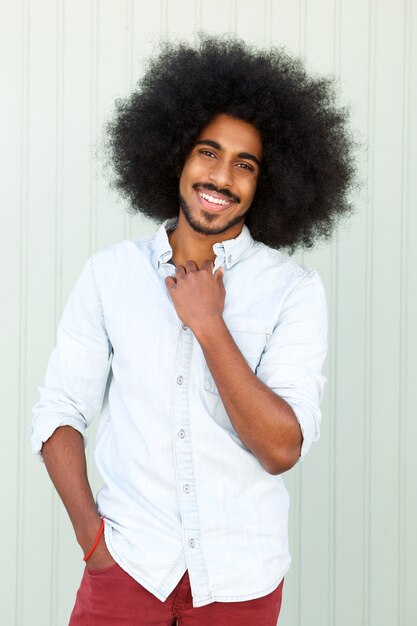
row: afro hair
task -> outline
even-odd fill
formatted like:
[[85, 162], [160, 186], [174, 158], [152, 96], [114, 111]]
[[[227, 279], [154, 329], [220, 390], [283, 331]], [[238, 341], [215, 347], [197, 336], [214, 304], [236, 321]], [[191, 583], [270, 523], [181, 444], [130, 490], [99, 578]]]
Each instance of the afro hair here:
[[220, 112], [246, 121], [257, 127], [262, 139], [263, 155], [260, 175], [256, 192], [245, 221], [254, 239], [274, 248], [288, 247], [291, 254], [299, 247], [311, 248], [318, 239], [329, 239], [339, 217], [352, 212], [349, 194], [355, 180], [354, 140], [349, 129], [349, 108], [336, 105], [335, 77], [309, 74], [300, 58], [289, 55], [282, 46], [260, 50], [232, 35], [212, 36], [200, 32], [197, 44], [163, 42], [157, 55], [148, 60], [145, 73], [129, 96], [116, 102], [114, 115], [105, 128], [105, 147], [114, 171], [113, 185], [129, 202], [129, 213], [141, 212], [157, 222], [179, 215], [178, 175], [201, 130]]

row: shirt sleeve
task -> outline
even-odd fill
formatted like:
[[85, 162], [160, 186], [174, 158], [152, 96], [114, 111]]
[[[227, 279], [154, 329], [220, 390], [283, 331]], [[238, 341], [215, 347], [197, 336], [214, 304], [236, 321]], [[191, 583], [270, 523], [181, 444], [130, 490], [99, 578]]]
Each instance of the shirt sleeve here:
[[38, 387], [41, 399], [32, 407], [32, 433], [31, 437], [32, 453], [41, 457], [42, 446], [58, 427], [66, 425], [71, 426], [81, 433], [86, 446], [86, 429], [101, 408], [108, 372], [108, 363], [112, 348], [106, 330], [99, 296], [95, 281], [93, 255], [85, 264], [64, 309], [57, 331], [56, 344], [49, 357], [43, 386]]
[[285, 299], [276, 325], [269, 339], [256, 372], [258, 377], [276, 393], [290, 404], [300, 425], [303, 437], [301, 452], [298, 462], [302, 461], [314, 442], [319, 439], [321, 416], [320, 405], [327, 380], [322, 371], [327, 352], [327, 338], [328, 324], [327, 303], [323, 284], [319, 275], [315, 270], [311, 270], [292, 289]]

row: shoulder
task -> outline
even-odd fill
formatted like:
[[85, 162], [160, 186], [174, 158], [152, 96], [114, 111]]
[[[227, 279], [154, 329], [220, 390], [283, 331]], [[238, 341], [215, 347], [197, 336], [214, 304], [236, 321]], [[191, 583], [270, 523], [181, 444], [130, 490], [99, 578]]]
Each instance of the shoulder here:
[[261, 242], [254, 240], [252, 262], [256, 266], [263, 272], [267, 272], [271, 278], [271, 282], [278, 281], [282, 286], [286, 286], [288, 293], [297, 285], [306, 282], [313, 281], [322, 282], [317, 270], [307, 265], [299, 263], [287, 253], [284, 249], [278, 250], [270, 247]]
[[153, 243], [156, 233], [135, 239], [125, 239], [97, 250], [93, 255], [94, 260], [103, 260], [103, 261], [129, 256], [133, 254], [146, 254], [148, 250], [153, 248]]
[[270, 294], [277, 294], [276, 309], [279, 313], [278, 318], [282, 320], [286, 316], [293, 321], [297, 319], [305, 319], [309, 325], [316, 323], [316, 327], [326, 335], [328, 322], [328, 308], [325, 287], [319, 272], [308, 265], [299, 263], [285, 251], [277, 250], [269, 247], [262, 243], [255, 242], [256, 247], [263, 273], [270, 276], [265, 282]]
[[153, 234], [135, 239], [126, 239], [104, 247], [92, 254], [93, 265], [100, 267], [128, 262], [132, 260], [136, 261], [141, 258], [150, 260], [154, 247], [155, 232]]

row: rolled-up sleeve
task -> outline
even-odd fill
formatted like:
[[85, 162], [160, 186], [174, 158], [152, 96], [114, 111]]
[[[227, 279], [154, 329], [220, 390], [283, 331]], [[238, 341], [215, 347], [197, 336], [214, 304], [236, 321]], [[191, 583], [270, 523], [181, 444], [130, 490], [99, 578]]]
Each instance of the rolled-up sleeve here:
[[290, 404], [300, 425], [303, 437], [303, 441], [299, 461], [303, 460], [313, 443], [319, 439], [321, 416], [320, 406], [327, 380], [322, 371], [328, 348], [327, 342], [328, 322], [327, 303], [323, 284], [317, 271], [311, 270], [300, 279], [286, 297], [282, 306], [277, 323], [268, 341], [257, 370], [257, 376], [276, 393]]
[[49, 357], [43, 386], [38, 387], [41, 399], [32, 407], [32, 433], [31, 438], [32, 452], [41, 458], [41, 447], [59, 426], [70, 425], [81, 433], [86, 444], [86, 428], [100, 410], [108, 374], [108, 363], [112, 348], [106, 331], [103, 313], [94, 273], [94, 256], [91, 256], [85, 264], [67, 302], [58, 325], [56, 344]]

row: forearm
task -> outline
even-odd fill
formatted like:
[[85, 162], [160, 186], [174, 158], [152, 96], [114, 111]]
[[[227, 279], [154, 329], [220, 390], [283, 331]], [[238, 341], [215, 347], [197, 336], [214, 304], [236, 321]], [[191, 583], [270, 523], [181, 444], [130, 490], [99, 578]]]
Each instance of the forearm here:
[[42, 455], [49, 475], [64, 504], [73, 525], [77, 540], [85, 554], [91, 546], [100, 524], [100, 520], [92, 492], [87, 477], [87, 470], [83, 439], [80, 433], [72, 427], [65, 426], [57, 428], [52, 436], [45, 442], [42, 448]]
[[288, 403], [276, 394], [255, 375], [247, 363], [233, 339], [223, 319], [219, 320], [193, 331], [203, 350], [207, 364], [212, 374], [226, 411], [233, 426], [242, 441], [253, 453], [268, 472], [272, 474], [278, 474], [288, 470], [297, 462], [301, 452], [302, 434], [296, 416]]

